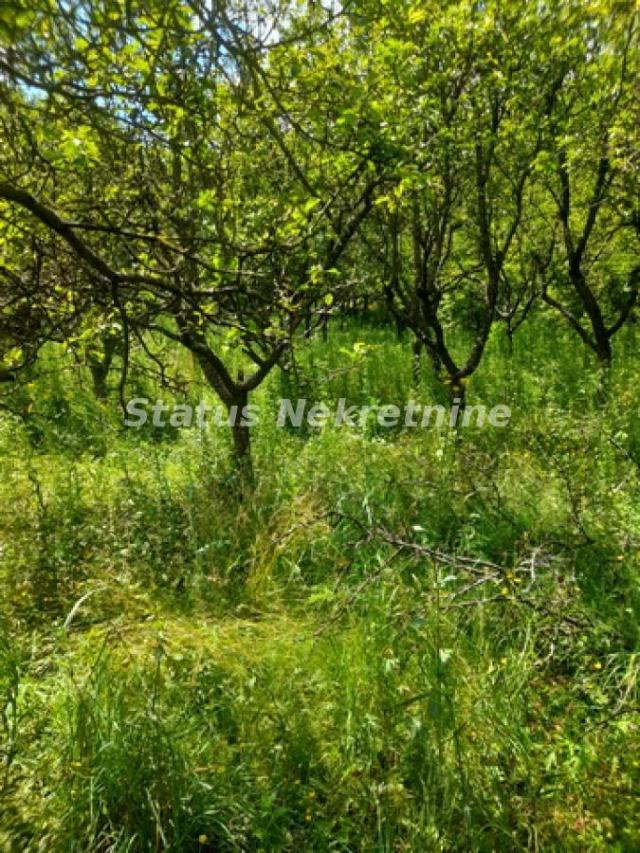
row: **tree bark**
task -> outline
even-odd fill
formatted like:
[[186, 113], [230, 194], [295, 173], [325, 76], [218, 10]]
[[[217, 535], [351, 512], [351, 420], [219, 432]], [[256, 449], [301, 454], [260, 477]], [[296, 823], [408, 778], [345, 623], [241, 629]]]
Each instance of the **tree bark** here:
[[598, 359], [599, 365], [602, 370], [607, 370], [612, 365], [612, 349], [609, 336], [605, 332], [604, 336], [596, 335], [596, 354]]
[[229, 418], [231, 426], [233, 445], [233, 454], [243, 491], [251, 490], [254, 480], [254, 475], [251, 450], [251, 439], [250, 428], [243, 416], [243, 409], [248, 403], [248, 395], [246, 391], [238, 394], [234, 402], [229, 408]]
[[412, 359], [412, 378], [414, 387], [419, 387], [421, 376], [421, 356], [423, 345], [420, 339], [416, 338], [412, 345], [413, 358]]
[[108, 376], [116, 350], [116, 339], [107, 336], [104, 342], [101, 356], [90, 355], [88, 359], [88, 365], [91, 373], [94, 393], [97, 399], [101, 400], [105, 400], [108, 394], [108, 386], [107, 382]]
[[108, 391], [107, 381], [108, 367], [106, 370], [103, 364], [94, 362], [89, 364], [89, 368], [91, 373], [94, 393], [97, 399], [102, 401], [106, 399]]

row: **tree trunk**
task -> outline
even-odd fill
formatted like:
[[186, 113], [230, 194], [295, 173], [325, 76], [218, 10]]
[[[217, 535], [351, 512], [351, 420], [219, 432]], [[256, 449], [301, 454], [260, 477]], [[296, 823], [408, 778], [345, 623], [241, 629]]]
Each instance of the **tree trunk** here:
[[456, 422], [456, 426], [460, 424], [466, 405], [466, 389], [464, 384], [453, 381], [449, 387], [450, 398], [452, 407], [457, 406], [458, 413], [458, 417]]
[[321, 313], [321, 330], [322, 338], [323, 342], [326, 342], [328, 338], [328, 323], [329, 315], [326, 313]]
[[95, 362], [93, 361], [89, 363], [89, 368], [91, 373], [94, 393], [97, 399], [102, 401], [106, 399], [108, 393], [107, 378], [109, 367], [102, 362]]
[[233, 445], [233, 454], [241, 484], [243, 489], [250, 490], [253, 484], [254, 476], [252, 460], [250, 427], [244, 420], [242, 412], [248, 401], [248, 396], [246, 392], [237, 397], [236, 402], [229, 408], [229, 417], [231, 425]]
[[464, 383], [454, 380], [448, 387], [450, 399], [450, 407], [448, 424], [452, 432], [453, 440], [456, 446], [461, 446], [463, 442], [463, 435], [464, 431], [462, 427], [466, 405], [466, 389]]
[[116, 350], [116, 339], [107, 335], [103, 341], [103, 349], [99, 358], [95, 355], [90, 355], [88, 359], [88, 365], [91, 373], [94, 393], [97, 399], [101, 400], [105, 400], [108, 394], [108, 386], [107, 382], [108, 376]]
[[596, 392], [596, 402], [601, 405], [606, 404], [609, 394], [612, 360], [612, 354], [610, 344], [608, 347], [602, 348], [599, 345], [596, 352], [598, 358], [599, 370], [599, 375], [598, 384]]
[[412, 345], [413, 358], [412, 361], [412, 378], [414, 387], [419, 387], [421, 376], [421, 356], [423, 345], [421, 340], [415, 339]]
[[612, 350], [610, 338], [601, 309], [580, 268], [570, 270], [571, 281], [581, 300], [591, 326], [593, 334], [594, 348], [600, 365], [604, 368], [610, 366], [612, 359]]
[[596, 353], [601, 370], [606, 371], [611, 367], [612, 361], [612, 348], [608, 336], [604, 335], [598, 337], [596, 345]]
[[510, 360], [514, 354], [514, 331], [513, 327], [509, 321], [506, 325], [507, 347], [507, 353]]

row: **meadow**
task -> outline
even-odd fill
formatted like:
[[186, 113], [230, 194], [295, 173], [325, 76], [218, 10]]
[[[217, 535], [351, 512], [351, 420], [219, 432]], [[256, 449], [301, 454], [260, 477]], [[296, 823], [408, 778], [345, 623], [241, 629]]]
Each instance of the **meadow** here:
[[[91, 391], [88, 372], [52, 346], [43, 353], [37, 377], [21, 385], [0, 423], [0, 848], [7, 851], [458, 850], [636, 850], [640, 848], [638, 698], [640, 587], [640, 417], [637, 393], [637, 326], [622, 330], [605, 394], [597, 368], [558, 324], [535, 316], [519, 331], [510, 355], [503, 329], [494, 326], [483, 363], [467, 385], [468, 403], [508, 404], [513, 414], [507, 428], [384, 429], [371, 420], [357, 428], [280, 429], [266, 416], [253, 430], [255, 488], [237, 493], [224, 429], [125, 429], [115, 394], [100, 402]], [[337, 319], [326, 335], [299, 343], [295, 370], [271, 374], [252, 401], [268, 416], [282, 397], [304, 397], [332, 404], [342, 396], [355, 404], [437, 402], [444, 393], [425, 360], [416, 386], [408, 340], [371, 317]], [[170, 369], [177, 390], [158, 390], [133, 363], [130, 395], [216, 402], [188, 355], [175, 351]]]

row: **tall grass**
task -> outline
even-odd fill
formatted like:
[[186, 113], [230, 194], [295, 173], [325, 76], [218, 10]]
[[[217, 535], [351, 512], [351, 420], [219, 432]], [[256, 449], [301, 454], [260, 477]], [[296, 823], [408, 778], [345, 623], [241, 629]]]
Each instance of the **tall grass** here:
[[[438, 400], [442, 390], [425, 362], [418, 387], [414, 386], [409, 345], [373, 323], [352, 323], [304, 346], [287, 374], [275, 375], [255, 399], [264, 414], [253, 436], [258, 478], [254, 497], [238, 502], [230, 478], [227, 435], [220, 429], [125, 432], [114, 404], [95, 403], [75, 371], [68, 383], [44, 377], [22, 392], [37, 402], [27, 419], [6, 416], [0, 424], [0, 588], [0, 848], [55, 851], [639, 849], [640, 828], [634, 796], [640, 788], [637, 681], [639, 636], [640, 444], [634, 358], [635, 330], [622, 337], [606, 403], [598, 392], [598, 377], [573, 342], [533, 321], [517, 335], [513, 357], [496, 329], [485, 363], [469, 385], [469, 401], [512, 406], [510, 427], [462, 431], [326, 427], [299, 432], [276, 428], [274, 411], [281, 396], [359, 404]], [[168, 399], [140, 378], [138, 394]], [[188, 378], [191, 364], [175, 365]]]

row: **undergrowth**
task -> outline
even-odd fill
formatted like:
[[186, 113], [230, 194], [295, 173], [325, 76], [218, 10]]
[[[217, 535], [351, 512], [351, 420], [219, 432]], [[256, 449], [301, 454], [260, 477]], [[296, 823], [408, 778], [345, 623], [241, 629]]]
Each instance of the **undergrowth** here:
[[581, 352], [568, 341], [550, 338], [533, 322], [519, 334], [510, 359], [497, 330], [485, 363], [467, 390], [472, 402], [507, 403], [513, 411], [508, 429], [360, 429], [279, 430], [272, 415], [282, 395], [363, 404], [437, 400], [440, 391], [425, 362], [419, 386], [414, 388], [409, 346], [373, 324], [351, 324], [301, 348], [295, 365], [266, 385], [255, 401], [267, 415], [255, 431], [256, 489], [239, 500], [223, 430], [123, 431], [115, 399], [98, 404], [75, 373], [68, 383], [37, 378], [0, 423], [0, 621], [0, 848], [21, 851], [390, 850], [640, 849], [638, 699], [640, 587], [640, 437], [634, 363], [635, 330], [627, 330], [604, 402], [595, 371], [585, 372]]

